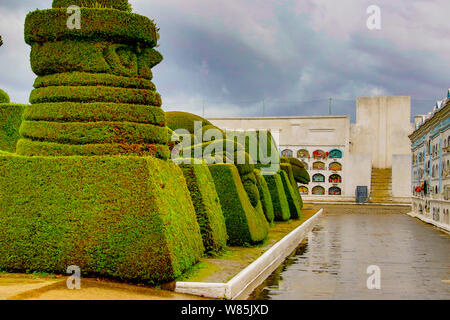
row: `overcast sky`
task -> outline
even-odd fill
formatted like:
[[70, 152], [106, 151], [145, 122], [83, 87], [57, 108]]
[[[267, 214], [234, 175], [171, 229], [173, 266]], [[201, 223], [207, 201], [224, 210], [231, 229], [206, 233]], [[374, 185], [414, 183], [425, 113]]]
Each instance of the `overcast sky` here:
[[[205, 104], [207, 116], [260, 116], [265, 109], [265, 115], [280, 116], [318, 114], [327, 114], [331, 96], [333, 114], [349, 114], [354, 117], [355, 97], [378, 95], [409, 95], [413, 97], [413, 113], [426, 113], [432, 109], [435, 101], [444, 97], [450, 85], [450, 0], [277, 0], [130, 0], [135, 12], [155, 19], [160, 29], [161, 38], [159, 49], [166, 59], [154, 69], [154, 82], [162, 95], [164, 110], [183, 110], [201, 114]], [[0, 87], [9, 93], [13, 101], [26, 104], [35, 77], [29, 63], [29, 48], [23, 41], [23, 25], [27, 11], [51, 8], [51, 0], [0, 0], [0, 33], [5, 44], [0, 48]], [[368, 30], [366, 23], [370, 15], [365, 12], [370, 5], [378, 5], [381, 9], [381, 30]]]

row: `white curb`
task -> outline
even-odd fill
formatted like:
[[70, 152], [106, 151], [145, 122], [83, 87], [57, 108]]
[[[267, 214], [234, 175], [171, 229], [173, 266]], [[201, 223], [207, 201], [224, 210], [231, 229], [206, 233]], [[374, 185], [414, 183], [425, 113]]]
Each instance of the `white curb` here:
[[261, 256], [238, 274], [227, 283], [212, 283], [190, 282], [176, 282], [175, 292], [194, 295], [211, 298], [223, 298], [232, 300], [246, 298], [248, 294], [265, 280], [293, 251], [301, 242], [315, 225], [317, 220], [323, 213], [323, 208], [314, 215], [274, 245]]
[[410, 212], [406, 214], [412, 217], [419, 219], [426, 223], [433, 225], [447, 232], [450, 232], [450, 226], [445, 224], [440, 223], [433, 220], [425, 217], [419, 214], [417, 214], [413, 212]]

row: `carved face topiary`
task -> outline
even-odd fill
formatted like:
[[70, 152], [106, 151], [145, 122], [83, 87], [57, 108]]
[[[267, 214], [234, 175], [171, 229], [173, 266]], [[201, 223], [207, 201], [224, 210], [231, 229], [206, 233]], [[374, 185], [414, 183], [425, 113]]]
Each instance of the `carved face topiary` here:
[[[31, 47], [31, 69], [38, 75], [30, 99], [31, 105], [24, 111], [24, 120], [21, 130], [22, 139], [18, 141], [17, 152], [23, 155], [51, 155], [58, 156], [81, 155], [116, 155], [121, 154], [154, 156], [165, 159], [169, 156], [168, 143], [168, 130], [165, 126], [164, 114], [160, 107], [162, 103], [161, 98], [152, 82], [152, 68], [163, 60], [162, 54], [153, 49], [157, 44], [158, 32], [153, 21], [143, 16], [130, 13], [128, 1], [120, 0], [96, 0], [53, 0], [53, 9], [35, 11], [28, 14], [25, 24], [25, 40]], [[67, 12], [67, 5], [80, 5], [80, 29], [69, 29], [67, 23], [70, 16]]]

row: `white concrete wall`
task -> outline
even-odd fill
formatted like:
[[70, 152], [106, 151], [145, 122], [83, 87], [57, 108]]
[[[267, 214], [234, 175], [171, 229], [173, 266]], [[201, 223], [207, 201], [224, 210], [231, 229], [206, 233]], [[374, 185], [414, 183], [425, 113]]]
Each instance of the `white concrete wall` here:
[[411, 109], [411, 98], [406, 96], [400, 96], [390, 97], [383, 96], [379, 97], [362, 97], [357, 99], [357, 123], [351, 127], [351, 152], [358, 154], [372, 154], [372, 167], [379, 168], [392, 168], [392, 154], [410, 154], [410, 143], [408, 135], [412, 133], [414, 126], [410, 121]]
[[346, 187], [347, 188], [346, 192], [353, 195], [354, 198], [356, 194], [356, 186], [367, 186], [368, 190], [368, 195], [370, 195], [371, 183], [371, 179], [372, 159], [370, 154], [351, 154], [348, 160], [350, 173], [346, 176], [347, 180]]
[[411, 187], [411, 155], [401, 155], [393, 154], [392, 157], [392, 195], [397, 201], [401, 201], [410, 202], [410, 197], [412, 196]]

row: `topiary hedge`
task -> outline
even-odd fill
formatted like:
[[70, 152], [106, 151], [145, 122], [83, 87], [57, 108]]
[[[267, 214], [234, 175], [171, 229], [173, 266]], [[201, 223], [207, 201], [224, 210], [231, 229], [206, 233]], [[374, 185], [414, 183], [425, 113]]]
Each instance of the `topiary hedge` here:
[[284, 188], [280, 173], [272, 175], [267, 175], [263, 176], [267, 183], [270, 193], [273, 205], [275, 221], [286, 221], [290, 219], [291, 215], [289, 205], [287, 199], [286, 193]]
[[225, 218], [228, 236], [228, 243], [231, 245], [239, 245], [254, 244], [262, 241], [267, 237], [268, 231], [268, 225], [263, 212], [261, 202], [257, 203], [256, 208], [253, 207], [241, 181], [239, 174], [235, 166], [230, 164], [215, 164], [209, 166], [217, 191]]
[[302, 165], [301, 161], [296, 158], [290, 157], [282, 157], [281, 160], [282, 163], [287, 163], [291, 165], [292, 166], [292, 170], [293, 176], [296, 182], [303, 184], [308, 184], [310, 181], [310, 176], [303, 164]]
[[207, 253], [211, 253], [220, 251], [226, 246], [227, 240], [227, 234], [225, 220], [220, 203], [211, 174], [206, 164], [197, 164], [189, 165], [183, 164], [181, 166], [191, 197], [197, 216], [197, 221], [200, 227], [204, 246]]
[[159, 107], [149, 106], [145, 105], [127, 104], [105, 103], [101, 102], [95, 103], [89, 103], [62, 102], [58, 103], [48, 103], [36, 104], [28, 106], [24, 112], [24, 120], [68, 122], [116, 122], [129, 122], [145, 124], [151, 124], [163, 127], [165, 123], [164, 111]]
[[188, 131], [192, 134], [196, 133], [195, 132], [195, 127], [194, 125], [196, 121], [201, 123], [203, 127], [207, 126], [210, 128], [214, 127], [211, 122], [197, 115], [187, 112], [173, 111], [171, 112], [166, 112], [166, 123], [169, 128], [174, 131], [180, 129], [184, 129]]
[[52, 7], [55, 8], [66, 8], [70, 6], [75, 5], [81, 7], [98, 7], [111, 8], [115, 9], [129, 12], [131, 11], [131, 7], [127, 0], [53, 0]]
[[69, 39], [77, 39], [84, 40], [93, 39], [97, 40], [102, 39], [106, 41], [117, 41], [120, 43], [140, 43], [146, 47], [155, 47], [159, 37], [157, 29], [153, 21], [144, 16], [128, 12], [104, 8], [81, 8], [81, 29], [68, 29], [67, 24], [68, 18], [67, 9], [61, 8], [54, 8], [47, 10], [37, 10], [32, 12], [27, 15], [25, 23], [25, 42], [30, 45], [35, 43], [54, 42]]
[[152, 90], [156, 90], [155, 85], [149, 80], [136, 77], [129, 77], [119, 76], [112, 74], [96, 74], [81, 72], [70, 72], [68, 73], [60, 73], [42, 76], [37, 78], [34, 83], [34, 88], [38, 88], [52, 86], [109, 86], [127, 88], [145, 89]]
[[63, 144], [41, 141], [35, 141], [22, 138], [17, 142], [16, 153], [25, 156], [68, 156], [72, 155], [81, 156], [119, 155], [142, 156], [148, 156], [166, 160], [170, 158], [169, 146], [165, 145], [149, 144], [109, 143], [79, 145]]
[[13, 272], [31, 272], [36, 271], [65, 274], [68, 266], [73, 265], [79, 266], [84, 276], [99, 276], [146, 283], [159, 283], [173, 280], [198, 261], [204, 250], [194, 208], [180, 168], [171, 163], [147, 157], [26, 157], [0, 155], [0, 239], [0, 269]]
[[264, 213], [267, 220], [270, 224], [272, 224], [274, 220], [274, 212], [272, 200], [267, 182], [261, 174], [260, 170], [256, 169], [255, 168], [254, 172], [256, 179], [256, 185], [258, 189]]
[[286, 172], [282, 170], [280, 173], [287, 200], [289, 207], [290, 213], [290, 217], [293, 219], [300, 219], [301, 217], [301, 205], [295, 193], [299, 193], [297, 188], [294, 189], [289, 178], [287, 173]]
[[0, 104], [10, 103], [10, 99], [7, 93], [4, 91], [0, 89]]
[[111, 102], [118, 103], [137, 104], [155, 106], [161, 106], [162, 103], [160, 95], [155, 91], [143, 89], [122, 88], [94, 86], [76, 86], [72, 87], [68, 86], [60, 86], [58, 87], [46, 87], [35, 89], [30, 93], [30, 102], [33, 104], [55, 102]]
[[10, 104], [0, 104], [0, 150], [7, 151], [13, 153], [16, 151], [16, 144], [20, 137], [19, 131], [22, 121], [22, 115], [26, 105]]
[[84, 123], [78, 122], [70, 123], [46, 121], [23, 121], [20, 130], [20, 134], [24, 137], [32, 140], [52, 142], [64, 144], [73, 144], [77, 145], [81, 144], [122, 143], [124, 140], [132, 144], [137, 144], [142, 143], [167, 145], [168, 139], [168, 132], [166, 127], [161, 127], [148, 124], [142, 124], [127, 122], [90, 122]]

